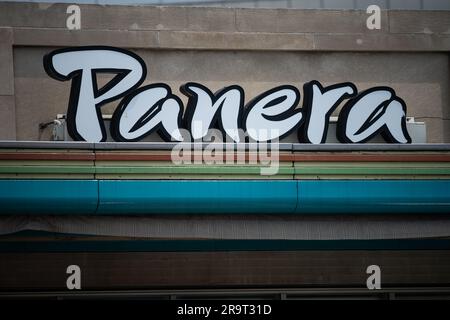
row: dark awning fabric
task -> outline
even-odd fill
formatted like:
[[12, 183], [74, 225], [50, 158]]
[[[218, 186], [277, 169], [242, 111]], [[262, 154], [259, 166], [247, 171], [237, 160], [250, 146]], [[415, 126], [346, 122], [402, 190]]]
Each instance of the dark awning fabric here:
[[400, 216], [374, 215], [361, 216], [357, 215], [286, 216], [260, 215], [256, 216], [218, 215], [191, 215], [163, 216], [159, 215], [145, 216], [45, 216], [0, 216], [0, 234], [5, 235], [27, 230], [42, 231], [69, 234], [104, 236], [135, 237], [154, 239], [234, 239], [330, 240], [407, 239], [440, 238], [450, 237], [450, 217], [442, 215], [404, 215]]

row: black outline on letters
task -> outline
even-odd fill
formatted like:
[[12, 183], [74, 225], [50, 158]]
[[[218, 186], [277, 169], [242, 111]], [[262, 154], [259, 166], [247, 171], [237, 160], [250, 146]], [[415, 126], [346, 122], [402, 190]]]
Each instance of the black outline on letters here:
[[[264, 92], [255, 97], [250, 101], [246, 104], [245, 109], [242, 120], [242, 125], [245, 131], [248, 134], [246, 123], [247, 118], [249, 113], [258, 102], [267, 96], [275, 92], [280, 91], [286, 89], [292, 90], [296, 93], [296, 98], [292, 106], [287, 110], [280, 114], [276, 116], [271, 116], [261, 115], [266, 119], [272, 121], [277, 121], [284, 120], [298, 113], [302, 113], [302, 109], [297, 107], [300, 100], [300, 94], [299, 90], [295, 87], [291, 85], [281, 85]], [[303, 113], [301, 120], [292, 128], [284, 134], [277, 138], [280, 140], [292, 133], [296, 129], [303, 124], [304, 120]], [[264, 107], [265, 108], [272, 105], [270, 104]]]
[[[336, 136], [341, 143], [355, 143], [349, 139], [345, 134], [349, 113], [355, 104], [363, 97], [375, 91], [385, 90], [390, 92], [392, 96], [390, 99], [381, 103], [376, 110], [380, 108], [385, 108], [390, 103], [396, 99], [401, 105], [405, 115], [401, 122], [401, 126], [403, 134], [407, 140], [407, 143], [411, 143], [411, 138], [407, 130], [406, 123], [407, 108], [404, 100], [397, 96], [394, 89], [386, 86], [376, 86], [368, 89], [360, 93], [357, 97], [352, 99], [345, 104], [340, 112], [337, 125]], [[378, 134], [380, 134], [387, 143], [401, 143], [392, 136], [386, 124], [384, 124], [368, 137], [356, 143], [364, 143], [370, 140]], [[357, 132], [363, 131], [369, 127], [373, 121], [366, 121]], [[383, 111], [380, 116], [385, 113]]]
[[[63, 76], [54, 69], [52, 62], [53, 56], [62, 53], [78, 51], [103, 50], [116, 51], [132, 57], [138, 61], [142, 68], [142, 75], [135, 85], [118, 95], [105, 100], [100, 103], [95, 105], [97, 117], [102, 133], [102, 138], [100, 141], [106, 141], [107, 137], [100, 107], [105, 104], [125, 96], [140, 86], [146, 78], [147, 70], [144, 60], [136, 54], [130, 51], [124, 49], [108, 46], [79, 46], [54, 50], [44, 56], [43, 61], [44, 69], [49, 76], [60, 81], [66, 81], [72, 79], [69, 102], [67, 112], [67, 129], [69, 134], [73, 140], [84, 141], [86, 140], [78, 133], [75, 123], [75, 119], [80, 91], [82, 71], [81, 69], [76, 70], [65, 76]], [[94, 97], [100, 91], [105, 92], [118, 82], [113, 81], [118, 77], [116, 76], [102, 88], [98, 91], [96, 78], [92, 77], [92, 84], [94, 91]], [[101, 68], [97, 69], [91, 69], [91, 74], [100, 72], [109, 73], [121, 73], [125, 69], [106, 68]]]
[[[97, 98], [103, 94], [108, 91], [117, 84], [131, 72], [130, 70], [126, 69], [113, 69], [109, 68], [105, 69], [100, 68], [98, 69], [91, 69], [91, 75], [93, 80], [93, 84], [94, 98]], [[109, 82], [99, 89], [98, 87], [97, 74], [100, 74], [98, 73], [103, 73], [116, 74]]]
[[161, 122], [160, 122], [150, 130], [138, 137], [133, 139], [127, 139], [123, 137], [120, 133], [119, 129], [119, 125], [122, 115], [129, 103], [134, 97], [140, 93], [149, 89], [157, 88], [165, 88], [167, 91], [167, 96], [157, 101], [153, 106], [161, 106], [168, 99], [172, 98], [178, 102], [180, 106], [181, 110], [178, 114], [177, 120], [178, 128], [181, 129], [182, 127], [182, 122], [183, 104], [181, 100], [178, 96], [172, 94], [171, 88], [167, 84], [161, 83], [156, 83], [141, 87], [121, 100], [119, 104], [115, 110], [113, 114], [110, 126], [110, 132], [114, 140], [124, 142], [135, 142], [141, 140], [156, 131], [163, 140], [167, 142], [171, 142], [171, 136], [165, 129]]
[[[245, 94], [243, 88], [238, 85], [231, 85], [223, 88], [213, 93], [205, 86], [195, 82], [189, 82], [179, 87], [181, 92], [188, 97], [188, 101], [184, 115], [183, 120], [186, 129], [192, 134], [191, 128], [192, 120], [198, 101], [198, 95], [188, 87], [197, 87], [207, 93], [211, 100], [213, 105], [225, 94], [229, 91], [234, 89], [240, 91], [240, 100], [237, 118], [237, 130], [242, 129], [242, 116], [244, 112]], [[222, 119], [221, 115], [223, 106], [223, 102], [218, 108], [211, 121], [208, 130], [213, 129], [219, 129], [224, 137], [228, 136], [222, 124]]]
[[[278, 91], [286, 89], [294, 91], [297, 99], [289, 109], [275, 116], [261, 115], [266, 119], [272, 121], [279, 121], [284, 120], [298, 113], [302, 113], [302, 119], [292, 128], [277, 139], [281, 140], [300, 127], [304, 127], [297, 132], [298, 140], [312, 143], [308, 140], [307, 133], [310, 122], [313, 93], [312, 86], [317, 85], [322, 93], [345, 86], [351, 86], [356, 94], [344, 94], [332, 107], [327, 113], [323, 135], [320, 143], [325, 143], [329, 127], [329, 117], [342, 101], [349, 98], [340, 111], [336, 131], [336, 136], [341, 143], [353, 143], [345, 134], [349, 112], [358, 101], [366, 95], [374, 91], [383, 90], [389, 91], [392, 95], [390, 99], [381, 103], [373, 113], [377, 112], [382, 108], [386, 108], [388, 104], [396, 99], [401, 105], [405, 115], [401, 122], [402, 133], [410, 144], [411, 138], [407, 130], [406, 121], [407, 108], [404, 100], [397, 96], [393, 88], [385, 86], [372, 87], [360, 93], [352, 82], [346, 82], [324, 87], [316, 79], [302, 85], [305, 95], [302, 108], [297, 108], [301, 96], [299, 90], [291, 85], [282, 85], [261, 93], [245, 104], [245, 91], [239, 85], [231, 85], [213, 93], [205, 86], [195, 82], [188, 82], [180, 87], [180, 91], [189, 98], [184, 114], [182, 109], [179, 113], [177, 119], [179, 129], [187, 128], [190, 132], [192, 119], [198, 100], [197, 94], [188, 88], [193, 85], [205, 91], [211, 99], [213, 105], [229, 90], [236, 89], [240, 92], [241, 96], [237, 120], [237, 128], [247, 131], [246, 124], [248, 114], [260, 100]], [[110, 128], [111, 136], [117, 141], [139, 141], [155, 131], [166, 141], [172, 141], [170, 135], [160, 123], [148, 132], [137, 138], [128, 140], [121, 136], [118, 129], [120, 119], [124, 110], [133, 97], [145, 90], [157, 87], [165, 87], [169, 94], [155, 104], [155, 108], [161, 107], [165, 100], [173, 97], [183, 109], [183, 104], [179, 97], [173, 94], [169, 86], [163, 83], [156, 83], [139, 88], [147, 76], [147, 68], [143, 59], [135, 53], [124, 49], [108, 46], [80, 46], [58, 49], [50, 52], [43, 57], [43, 65], [46, 72], [49, 76], [60, 81], [72, 80], [69, 100], [67, 110], [67, 130], [73, 140], [82, 141], [86, 140], [77, 131], [75, 119], [80, 91], [82, 73], [81, 69], [75, 70], [66, 76], [59, 74], [53, 67], [52, 60], [55, 55], [62, 53], [95, 50], [103, 50], [120, 52], [137, 60], [142, 68], [141, 78], [129, 89], [115, 96], [105, 100], [95, 105], [97, 118], [102, 134], [102, 141], [106, 141], [107, 135], [100, 107], [109, 102], [122, 98], [114, 112]], [[95, 99], [119, 83], [131, 70], [119, 68], [99, 68], [91, 70], [92, 85]], [[386, 123], [368, 137], [357, 143], [365, 143], [380, 133], [387, 143], [401, 143], [392, 136]], [[221, 116], [223, 105], [220, 105], [213, 117], [209, 126], [208, 131], [212, 128], [219, 128], [225, 138], [226, 134], [222, 124]], [[97, 82], [97, 73], [113, 73], [117, 75], [99, 90]], [[366, 121], [357, 132], [364, 131], [379, 117], [386, 112], [382, 110], [374, 119], [371, 114]], [[266, 104], [265, 108], [284, 100], [282, 96]], [[142, 119], [142, 115], [141, 120], [145, 124], [146, 118]]]
[[313, 80], [309, 82], [304, 84], [303, 87], [304, 97], [302, 110], [304, 110], [303, 115], [305, 116], [304, 125], [301, 130], [298, 131], [298, 137], [299, 141], [308, 143], [312, 143], [309, 139], [307, 133], [310, 123], [312, 105], [313, 95], [313, 85], [317, 85], [322, 94], [326, 93], [328, 91], [347, 86], [349, 86], [354, 90], [354, 94], [349, 94], [345, 93], [341, 98], [336, 101], [330, 109], [325, 115], [325, 124], [320, 143], [321, 144], [325, 143], [328, 132], [330, 120], [331, 115], [343, 100], [351, 98], [357, 96], [357, 86], [350, 82], [339, 83], [325, 87], [323, 87], [318, 80]]

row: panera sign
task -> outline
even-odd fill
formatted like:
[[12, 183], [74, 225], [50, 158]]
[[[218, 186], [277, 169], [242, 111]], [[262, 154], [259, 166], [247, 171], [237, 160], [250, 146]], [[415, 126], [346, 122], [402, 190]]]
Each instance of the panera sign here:
[[[392, 88], [383, 86], [371, 88], [358, 93], [356, 86], [349, 82], [324, 87], [316, 80], [303, 85], [303, 108], [297, 108], [300, 100], [300, 92], [296, 87], [289, 85], [279, 86], [262, 93], [245, 104], [243, 87], [232, 85], [213, 93], [205, 86], [192, 82], [182, 85], [180, 91], [189, 99], [183, 116], [183, 103], [167, 84], [159, 83], [141, 86], [147, 75], [147, 68], [142, 58], [131, 52], [118, 48], [99, 46], [89, 46], [56, 50], [44, 56], [44, 67], [49, 76], [62, 81], [71, 80], [71, 90], [67, 114], [67, 125], [70, 136], [75, 140], [94, 142], [106, 141], [107, 135], [101, 112], [101, 106], [112, 101], [121, 99], [112, 117], [109, 134], [117, 141], [138, 141], [155, 131], [166, 141], [181, 141], [185, 139], [182, 130], [188, 130], [194, 140], [203, 139], [211, 128], [219, 128], [227, 138], [235, 142], [244, 142], [240, 132], [245, 132], [248, 140], [259, 142], [281, 139], [297, 129], [299, 142], [318, 144], [325, 142], [330, 116], [340, 103], [344, 104], [339, 114], [336, 134], [341, 143], [364, 143], [379, 134], [389, 143], [412, 143], [406, 128], [406, 105]], [[104, 87], [98, 88], [96, 77], [97, 73], [111, 73], [116, 75]]]

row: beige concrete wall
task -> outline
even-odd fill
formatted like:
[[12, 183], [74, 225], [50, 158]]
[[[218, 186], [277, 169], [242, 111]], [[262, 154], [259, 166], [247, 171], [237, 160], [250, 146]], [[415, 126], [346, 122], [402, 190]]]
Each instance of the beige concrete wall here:
[[[199, 82], [214, 90], [230, 84], [239, 84], [245, 89], [247, 101], [264, 90], [283, 84], [292, 84], [301, 89], [305, 82], [316, 79], [325, 85], [352, 80], [360, 90], [376, 85], [392, 86], [407, 103], [409, 115], [427, 123], [428, 142], [450, 142], [449, 72], [450, 30], [450, 12], [428, 11], [382, 11], [382, 30], [367, 30], [366, 25], [367, 14], [363, 11], [236, 9], [180, 7], [137, 7], [85, 5], [81, 7], [81, 31], [66, 30], [66, 5], [0, 3], [0, 117], [2, 121], [0, 128], [0, 139], [37, 140], [50, 140], [50, 129], [39, 131], [39, 123], [53, 120], [57, 113], [65, 113], [71, 83], [57, 81], [46, 75], [42, 66], [42, 56], [57, 47], [84, 45], [110, 45], [131, 49], [143, 57], [149, 70], [146, 82], [167, 82], [174, 92], [186, 101], [179, 91], [179, 85], [189, 81]], [[112, 113], [117, 101], [102, 107], [103, 113]]]

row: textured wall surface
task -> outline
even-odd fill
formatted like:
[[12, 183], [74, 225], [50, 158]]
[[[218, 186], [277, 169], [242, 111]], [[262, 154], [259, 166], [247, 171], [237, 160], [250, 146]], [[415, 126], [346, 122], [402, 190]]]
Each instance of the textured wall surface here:
[[[66, 112], [70, 88], [70, 82], [60, 82], [47, 76], [42, 66], [43, 54], [59, 47], [85, 45], [108, 45], [126, 48], [138, 53], [145, 61], [149, 71], [145, 83], [166, 82], [185, 103], [185, 98], [179, 91], [179, 85], [189, 81], [195, 81], [206, 85], [213, 91], [230, 84], [238, 84], [244, 88], [247, 101], [263, 91], [282, 84], [293, 84], [301, 90], [304, 83], [315, 79], [326, 85], [351, 80], [361, 90], [378, 85], [390, 85], [407, 103], [408, 115], [426, 123], [428, 142], [450, 142], [449, 72], [450, 30], [450, 11], [381, 11], [381, 30], [366, 29], [366, 11], [324, 10], [204, 8], [184, 7], [138, 7], [81, 5], [81, 30], [66, 30], [66, 4], [0, 3], [0, 117], [2, 121], [0, 128], [0, 139], [35, 140], [50, 140], [52, 129], [39, 130], [39, 123], [51, 121], [57, 114]], [[105, 114], [111, 114], [118, 102], [114, 101], [101, 108]]]

